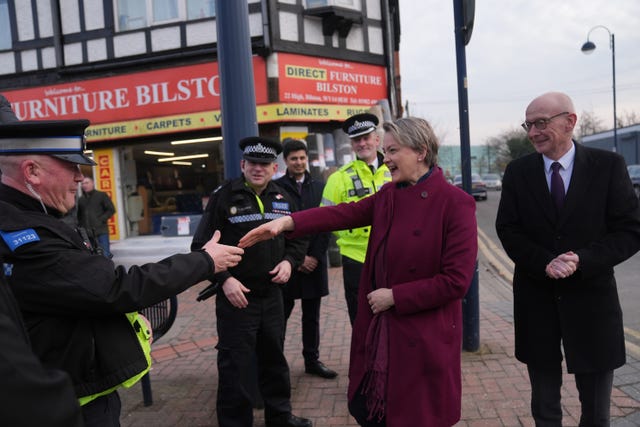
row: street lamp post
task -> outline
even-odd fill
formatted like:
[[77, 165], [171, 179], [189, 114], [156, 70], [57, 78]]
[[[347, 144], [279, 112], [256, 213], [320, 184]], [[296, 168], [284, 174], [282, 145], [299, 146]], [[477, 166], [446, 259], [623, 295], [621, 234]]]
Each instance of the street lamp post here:
[[614, 142], [614, 152], [618, 152], [617, 127], [616, 100], [616, 82], [615, 59], [615, 39], [614, 35], [606, 26], [599, 25], [590, 29], [587, 36], [587, 41], [582, 46], [580, 50], [586, 54], [590, 54], [596, 49], [596, 45], [588, 39], [592, 31], [598, 28], [601, 28], [607, 31], [610, 37], [610, 47], [612, 55], [612, 64], [613, 86], [613, 120]]

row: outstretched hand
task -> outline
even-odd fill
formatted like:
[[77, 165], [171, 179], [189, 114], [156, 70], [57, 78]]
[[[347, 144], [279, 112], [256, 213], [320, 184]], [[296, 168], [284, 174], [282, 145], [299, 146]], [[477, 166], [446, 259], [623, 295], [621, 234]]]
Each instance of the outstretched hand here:
[[283, 216], [267, 223], [265, 223], [253, 229], [240, 239], [237, 247], [244, 248], [250, 247], [258, 243], [273, 238], [285, 231], [292, 231], [294, 228], [294, 224], [293, 219], [289, 216]]
[[241, 260], [244, 250], [238, 247], [220, 244], [218, 242], [220, 239], [221, 234], [219, 230], [215, 230], [213, 236], [202, 248], [212, 259], [214, 263], [216, 273], [237, 265]]

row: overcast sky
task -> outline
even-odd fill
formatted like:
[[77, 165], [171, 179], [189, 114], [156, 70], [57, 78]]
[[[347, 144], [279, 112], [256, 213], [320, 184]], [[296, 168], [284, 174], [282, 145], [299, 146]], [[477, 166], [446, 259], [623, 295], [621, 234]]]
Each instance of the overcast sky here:
[[[601, 28], [594, 30], [588, 38], [596, 44], [596, 50], [587, 56], [580, 49], [590, 29], [598, 25], [606, 26], [615, 36], [616, 84], [618, 118], [631, 111], [640, 116], [640, 0], [477, 0], [472, 38], [466, 49], [471, 144], [484, 144], [488, 138], [517, 127], [524, 120], [524, 111], [529, 102], [538, 95], [551, 90], [565, 91], [573, 99], [577, 112], [587, 111], [596, 115], [608, 129], [613, 127], [612, 59], [608, 32]], [[453, 0], [400, 0], [401, 34], [400, 54], [403, 102], [409, 101], [410, 115], [422, 117], [430, 121], [444, 144], [459, 144], [457, 78], [454, 33]]]

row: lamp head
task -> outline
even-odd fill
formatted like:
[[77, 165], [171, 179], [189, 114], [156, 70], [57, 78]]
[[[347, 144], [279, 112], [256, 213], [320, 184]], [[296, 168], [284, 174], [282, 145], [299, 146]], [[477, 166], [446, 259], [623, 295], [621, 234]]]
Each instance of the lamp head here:
[[581, 48], [581, 51], [586, 54], [590, 54], [595, 50], [596, 46], [593, 42], [589, 41], [588, 41], [584, 43]]

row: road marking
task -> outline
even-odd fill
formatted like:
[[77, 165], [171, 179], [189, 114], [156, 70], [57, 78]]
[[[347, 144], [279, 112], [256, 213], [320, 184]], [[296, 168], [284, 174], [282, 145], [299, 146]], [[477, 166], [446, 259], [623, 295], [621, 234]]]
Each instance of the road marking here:
[[503, 249], [493, 242], [494, 241], [490, 238], [478, 227], [478, 231], [479, 237], [481, 236], [483, 240], [487, 242], [487, 246], [492, 252], [494, 254], [498, 256], [503, 260], [503, 264], [507, 267], [514, 269], [514, 264], [512, 260], [511, 260]]
[[[504, 264], [504, 263], [498, 260], [495, 255], [501, 253], [501, 249], [491, 242], [491, 241], [483, 231], [478, 227], [478, 247], [484, 256], [494, 268], [500, 276], [510, 284], [513, 282], [513, 275]], [[484, 242], [489, 241], [488, 245]]]

